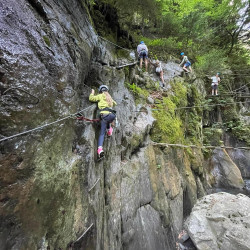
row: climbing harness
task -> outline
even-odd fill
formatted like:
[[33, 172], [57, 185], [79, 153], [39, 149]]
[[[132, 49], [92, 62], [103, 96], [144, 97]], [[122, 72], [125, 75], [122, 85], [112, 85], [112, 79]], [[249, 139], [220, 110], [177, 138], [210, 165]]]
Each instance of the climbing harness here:
[[114, 114], [115, 116], [116, 114], [116, 110], [114, 110], [108, 107], [106, 107], [103, 109], [98, 110], [101, 112], [102, 111], [108, 111]]

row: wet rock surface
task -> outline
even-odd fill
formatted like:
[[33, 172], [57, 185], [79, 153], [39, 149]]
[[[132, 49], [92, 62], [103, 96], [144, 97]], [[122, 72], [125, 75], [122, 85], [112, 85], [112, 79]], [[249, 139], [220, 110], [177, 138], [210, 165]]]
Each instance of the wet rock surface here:
[[[146, 74], [134, 67], [118, 71], [116, 66], [121, 63], [116, 55], [114, 46], [98, 38], [91, 24], [84, 1], [59, 1], [7, 0], [0, 3], [0, 46], [1, 136], [7, 136], [38, 127], [65, 117], [84, 109], [83, 114], [89, 118], [96, 118], [96, 105], [89, 103], [88, 96], [92, 88], [105, 84], [109, 85], [111, 95], [118, 102], [117, 109], [118, 126], [114, 130], [112, 138], [105, 138], [105, 160], [98, 162], [96, 158], [97, 141], [100, 127], [96, 123], [92, 124], [69, 118], [56, 124], [1, 143], [0, 166], [1, 175], [0, 180], [0, 245], [2, 249], [134, 249], [175, 249], [177, 237], [182, 228], [184, 218], [189, 214], [197, 199], [205, 194], [201, 156], [191, 162], [186, 151], [181, 149], [152, 146], [149, 135], [154, 122], [150, 107], [146, 105], [136, 105], [134, 97], [126, 87], [125, 81], [137, 79], [139, 84], [157, 85], [159, 80], [155, 74]], [[185, 81], [181, 78], [182, 70], [176, 63], [171, 61], [163, 65], [167, 82], [172, 81]], [[127, 63], [130, 59], [124, 59], [122, 63]], [[239, 183], [235, 182], [230, 177], [230, 183]], [[153, 104], [152, 98], [147, 101]]]
[[[119, 125], [114, 131], [112, 138], [106, 139], [104, 147], [106, 155], [104, 162], [96, 162], [96, 148], [99, 125], [80, 122], [70, 119], [34, 132], [1, 143], [1, 205], [0, 244], [3, 249], [71, 248], [78, 249], [132, 249], [136, 247], [140, 249], [173, 249], [177, 231], [181, 229], [183, 218], [183, 199], [191, 208], [196, 200], [196, 187], [193, 175], [190, 171], [189, 179], [183, 178], [181, 170], [185, 162], [180, 161], [175, 164], [164, 162], [163, 157], [174, 159], [175, 151], [167, 153], [168, 157], [159, 151], [161, 163], [157, 164], [158, 158], [153, 148], [149, 146], [149, 133], [154, 121], [149, 108], [135, 105], [134, 98], [124, 85], [125, 79], [125, 71], [114, 68], [118, 62], [114, 54], [114, 48], [108, 43], [97, 38], [91, 25], [83, 2], [51, 1], [7, 1], [1, 4], [1, 29], [5, 34], [0, 38], [1, 54], [1, 122], [1, 136], [8, 136], [40, 126], [89, 107], [84, 113], [87, 118], [95, 117], [96, 113], [95, 105], [90, 107], [88, 96], [92, 88], [104, 83], [109, 85], [111, 94], [118, 104], [116, 109]], [[158, 175], [161, 170], [165, 185], [154, 187]], [[134, 78], [134, 72], [131, 67], [130, 77]], [[183, 198], [183, 186], [185, 190], [185, 198]], [[161, 169], [157, 170], [157, 165], [161, 165]], [[148, 77], [148, 82], [154, 81]], [[91, 230], [85, 232], [92, 225]]]
[[249, 210], [250, 202], [250, 198], [241, 194], [237, 195], [233, 195], [226, 193], [218, 193], [206, 196], [199, 200], [192, 210], [192, 212], [185, 225], [189, 235], [197, 248], [202, 250], [207, 249], [218, 249], [227, 250], [240, 249], [245, 250], [249, 249], [250, 243], [249, 239], [250, 229], [250, 220], [249, 222], [250, 215]]

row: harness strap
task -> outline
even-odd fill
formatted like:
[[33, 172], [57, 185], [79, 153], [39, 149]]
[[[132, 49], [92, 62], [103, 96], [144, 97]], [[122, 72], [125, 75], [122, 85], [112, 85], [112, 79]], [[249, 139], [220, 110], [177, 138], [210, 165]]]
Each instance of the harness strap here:
[[106, 108], [100, 110], [100, 112], [103, 111], [108, 111], [114, 114], [116, 114], [116, 111], [115, 110], [108, 107], [104, 107]]

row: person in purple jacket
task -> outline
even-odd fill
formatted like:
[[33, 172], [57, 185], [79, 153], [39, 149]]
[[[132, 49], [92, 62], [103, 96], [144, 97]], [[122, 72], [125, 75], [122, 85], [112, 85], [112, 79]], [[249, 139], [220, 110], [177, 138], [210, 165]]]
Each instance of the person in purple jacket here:
[[137, 50], [138, 56], [140, 60], [140, 68], [142, 68], [142, 64], [144, 60], [145, 66], [145, 68], [147, 72], [148, 62], [148, 49], [144, 42], [142, 40], [138, 46], [137, 45]]

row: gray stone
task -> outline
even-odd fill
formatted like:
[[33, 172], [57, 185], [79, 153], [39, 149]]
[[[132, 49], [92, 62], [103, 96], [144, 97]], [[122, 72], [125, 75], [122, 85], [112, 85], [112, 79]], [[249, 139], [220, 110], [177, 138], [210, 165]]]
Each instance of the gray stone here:
[[196, 247], [200, 250], [220, 249], [223, 250], [233, 250], [237, 249], [246, 250], [250, 250], [250, 214], [249, 210], [250, 204], [250, 198], [241, 194], [235, 196], [227, 193], [218, 193], [206, 196], [199, 200], [192, 210], [192, 212], [185, 224], [188, 233]]
[[228, 187], [239, 188], [243, 188], [244, 184], [244, 182], [242, 178], [241, 173], [239, 169], [229, 156], [225, 149], [215, 149], [213, 153], [212, 162], [212, 168], [213, 166], [212, 175], [213, 175], [215, 179], [216, 184], [215, 182], [216, 187]]
[[154, 99], [150, 97], [149, 98], [148, 96], [147, 101], [149, 104], [154, 104]]
[[161, 250], [168, 249], [166, 239], [164, 235], [164, 228], [162, 227], [160, 218], [159, 213], [155, 210], [149, 205], [146, 205], [141, 207], [137, 210], [135, 218], [133, 222], [133, 227], [135, 232], [133, 237], [129, 245], [126, 249], [132, 250], [136, 249], [141, 250], [148, 250], [157, 249]]
[[192, 84], [196, 86], [197, 90], [198, 90], [200, 95], [204, 97], [207, 95], [206, 88], [205, 89], [205, 84], [204, 80], [200, 78], [196, 78]]
[[237, 149], [231, 149], [227, 150], [229, 156], [230, 156], [232, 160], [237, 166], [240, 170], [243, 178], [250, 178], [250, 152], [249, 150]]
[[187, 232], [185, 232], [180, 238], [180, 240], [179, 238], [180, 243], [184, 243], [186, 241], [190, 238]]

